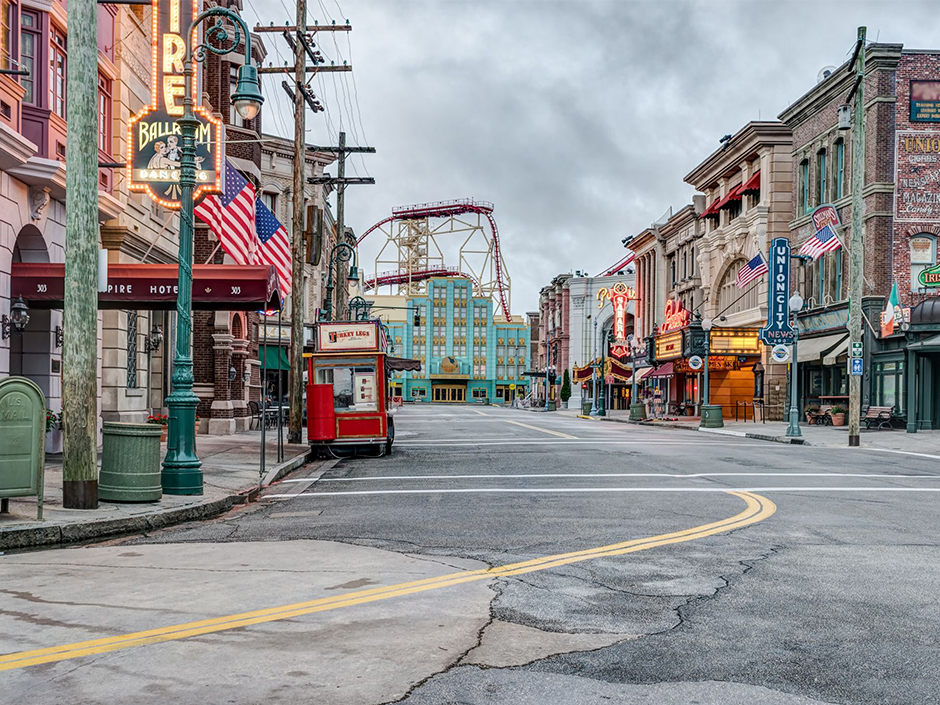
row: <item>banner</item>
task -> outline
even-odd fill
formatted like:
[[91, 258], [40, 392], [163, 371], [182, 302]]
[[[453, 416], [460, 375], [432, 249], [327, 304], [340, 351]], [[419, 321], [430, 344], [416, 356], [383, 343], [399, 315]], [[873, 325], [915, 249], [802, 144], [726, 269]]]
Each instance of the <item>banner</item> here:
[[760, 339], [767, 345], [783, 344], [791, 346], [796, 336], [790, 321], [789, 301], [790, 293], [790, 244], [787, 238], [773, 238], [769, 253], [769, 264], [770, 274], [768, 290], [768, 324], [760, 330]]

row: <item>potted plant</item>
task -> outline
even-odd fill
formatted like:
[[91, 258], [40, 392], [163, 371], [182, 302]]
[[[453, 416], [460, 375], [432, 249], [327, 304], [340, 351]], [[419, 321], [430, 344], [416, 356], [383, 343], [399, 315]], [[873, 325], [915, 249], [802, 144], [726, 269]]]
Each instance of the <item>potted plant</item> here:
[[563, 376], [563, 381], [560, 392], [560, 396], [562, 403], [562, 408], [567, 409], [569, 400], [571, 395], [571, 388], [569, 370], [565, 368]]
[[819, 413], [820, 407], [817, 405], [809, 405], [805, 408], [804, 412], [808, 423], [812, 422], [814, 417]]
[[195, 433], [198, 435], [200, 432], [201, 425], [200, 422], [200, 416], [196, 413], [195, 420]]
[[161, 442], [166, 442], [167, 438], [168, 422], [168, 415], [158, 414], [148, 416], [147, 423], [162, 426]]
[[847, 411], [846, 407], [841, 405], [835, 405], [830, 409], [830, 414], [833, 426], [845, 426], [845, 418]]
[[45, 440], [45, 449], [47, 453], [58, 453], [62, 452], [62, 436], [61, 429], [62, 413], [58, 414], [50, 409], [46, 408], [45, 431], [46, 435]]

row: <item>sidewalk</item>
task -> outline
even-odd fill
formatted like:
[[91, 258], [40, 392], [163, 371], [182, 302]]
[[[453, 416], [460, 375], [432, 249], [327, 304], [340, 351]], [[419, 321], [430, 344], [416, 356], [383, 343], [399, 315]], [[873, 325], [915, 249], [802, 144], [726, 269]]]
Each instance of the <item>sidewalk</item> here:
[[85, 541], [125, 533], [153, 530], [174, 524], [213, 517], [249, 500], [260, 486], [267, 485], [306, 463], [307, 444], [284, 444], [284, 463], [277, 463], [276, 431], [266, 433], [266, 460], [264, 477], [260, 473], [261, 431], [253, 431], [230, 436], [197, 435], [197, 453], [203, 464], [204, 494], [200, 496], [164, 496], [160, 501], [152, 503], [114, 503], [101, 501], [96, 510], [75, 510], [62, 508], [62, 456], [47, 457], [45, 472], [44, 522], [36, 522], [36, 497], [10, 498], [10, 513], [0, 515], [0, 551], [21, 548]]
[[[667, 421], [654, 421], [632, 422], [628, 420], [629, 411], [610, 411], [603, 421], [670, 428], [751, 438], [786, 443], [800, 443], [807, 445], [826, 447], [848, 447], [848, 426], [837, 427], [800, 424], [801, 438], [793, 439], [786, 436], [787, 423], [779, 421], [769, 421], [765, 423], [746, 421], [725, 421], [722, 429], [700, 429], [700, 417], [684, 417]], [[940, 431], [921, 431], [911, 435], [902, 429], [884, 430], [865, 430], [864, 423], [860, 433], [860, 446], [886, 450], [899, 450], [924, 453], [940, 453]]]

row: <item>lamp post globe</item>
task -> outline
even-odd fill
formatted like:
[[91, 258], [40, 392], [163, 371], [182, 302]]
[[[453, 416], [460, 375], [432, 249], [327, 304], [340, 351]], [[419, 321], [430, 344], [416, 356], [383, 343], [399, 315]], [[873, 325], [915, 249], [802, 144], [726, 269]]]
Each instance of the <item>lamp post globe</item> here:
[[264, 99], [261, 93], [257, 70], [255, 66], [246, 64], [238, 68], [236, 89], [231, 98], [236, 111], [244, 120], [253, 120], [260, 111]]

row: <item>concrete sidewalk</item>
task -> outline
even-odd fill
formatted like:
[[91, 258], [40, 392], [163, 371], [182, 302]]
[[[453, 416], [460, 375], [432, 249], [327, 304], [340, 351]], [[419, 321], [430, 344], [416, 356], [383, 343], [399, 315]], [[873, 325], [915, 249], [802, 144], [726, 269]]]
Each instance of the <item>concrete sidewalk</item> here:
[[266, 461], [263, 473], [260, 465], [261, 431], [253, 431], [230, 436], [198, 435], [196, 451], [203, 464], [204, 494], [200, 496], [164, 496], [160, 501], [151, 503], [115, 503], [102, 501], [96, 510], [71, 510], [62, 507], [62, 457], [47, 457], [45, 472], [44, 522], [36, 522], [36, 498], [10, 498], [10, 513], [0, 515], [0, 550], [6, 550], [92, 540], [118, 534], [152, 530], [179, 523], [213, 517], [226, 511], [236, 504], [247, 502], [258, 490], [305, 464], [309, 448], [306, 444], [284, 444], [283, 463], [277, 463], [276, 432], [268, 431], [266, 441]]

